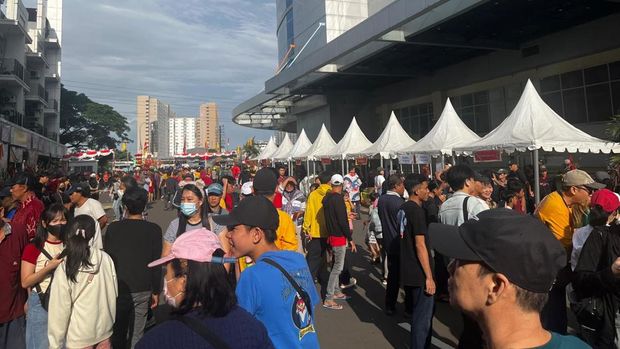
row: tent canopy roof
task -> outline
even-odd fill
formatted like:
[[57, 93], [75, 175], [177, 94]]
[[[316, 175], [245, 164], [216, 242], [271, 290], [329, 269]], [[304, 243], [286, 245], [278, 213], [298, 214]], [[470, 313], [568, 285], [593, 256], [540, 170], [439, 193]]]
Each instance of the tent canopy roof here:
[[307, 152], [312, 145], [312, 144], [309, 140], [305, 132], [305, 128], [304, 130], [303, 128], [295, 144], [287, 156], [287, 158], [294, 158]]
[[258, 155], [256, 159], [259, 160], [271, 159], [273, 154], [277, 151], [278, 148], [273, 137], [270, 137], [268, 143], [261, 153]]
[[304, 153], [296, 157], [299, 158], [305, 158], [314, 159], [318, 157], [318, 155], [323, 154], [327, 152], [331, 149], [336, 146], [336, 144], [323, 123], [321, 129], [315, 141], [309, 149]]
[[375, 142], [369, 147], [356, 154], [372, 156], [379, 154], [384, 158], [390, 158], [396, 155], [396, 154], [400, 149], [412, 147], [416, 142], [410, 137], [402, 127], [393, 112], [392, 112], [389, 120], [384, 130]]
[[289, 137], [288, 133], [287, 132], [282, 142], [276, 151], [272, 154], [271, 158], [278, 160], [284, 160], [288, 159], [288, 155], [294, 146]]
[[495, 149], [502, 149], [508, 152], [541, 149], [545, 151], [568, 152], [585, 152], [602, 153], [620, 152], [620, 145], [594, 137], [580, 130], [569, 123], [553, 111], [540, 97], [529, 79], [519, 101], [509, 116], [496, 128], [480, 140], [456, 148], [456, 152], [464, 152]]
[[448, 98], [442, 113], [434, 127], [421, 139], [412, 146], [408, 148], [403, 148], [402, 152], [421, 153], [435, 155], [450, 155], [455, 147], [463, 146], [481, 139], [480, 137], [470, 129], [467, 126], [460, 118], [453, 107], [449, 98]]
[[319, 154], [318, 157], [323, 157], [346, 158], [350, 154], [358, 153], [371, 146], [372, 144], [361, 130], [354, 116], [350, 125], [343, 137], [337, 145], [323, 154]]

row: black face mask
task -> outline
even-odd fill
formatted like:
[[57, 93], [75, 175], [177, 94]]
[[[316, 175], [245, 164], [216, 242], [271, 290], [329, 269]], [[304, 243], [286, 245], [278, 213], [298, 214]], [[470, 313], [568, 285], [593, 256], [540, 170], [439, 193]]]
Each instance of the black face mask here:
[[61, 235], [64, 231], [66, 224], [61, 224], [57, 225], [49, 225], [47, 226], [47, 230], [48, 232], [56, 237], [60, 237]]

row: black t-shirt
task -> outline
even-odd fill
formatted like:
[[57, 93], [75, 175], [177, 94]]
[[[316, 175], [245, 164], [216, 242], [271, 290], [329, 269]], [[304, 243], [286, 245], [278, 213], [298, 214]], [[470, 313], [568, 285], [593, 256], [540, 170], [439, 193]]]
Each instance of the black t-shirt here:
[[401, 241], [400, 248], [401, 281], [403, 285], [419, 287], [424, 287], [425, 283], [426, 277], [418, 258], [415, 243], [415, 236], [424, 236], [429, 262], [433, 269], [433, 260], [431, 256], [429, 239], [427, 231], [426, 211], [416, 203], [412, 201], [407, 201], [401, 207], [399, 212]]
[[377, 210], [381, 222], [382, 228], [384, 249], [388, 255], [396, 255], [400, 254], [399, 222], [397, 216], [400, 208], [405, 201], [395, 193], [389, 192], [391, 193], [384, 194], [379, 197]]
[[159, 292], [161, 277], [161, 268], [149, 268], [147, 264], [161, 257], [162, 247], [162, 229], [156, 224], [142, 220], [125, 219], [121, 221], [111, 223], [107, 229], [104, 240], [104, 251], [109, 254], [114, 262], [119, 286], [119, 293], [123, 294], [148, 291]]

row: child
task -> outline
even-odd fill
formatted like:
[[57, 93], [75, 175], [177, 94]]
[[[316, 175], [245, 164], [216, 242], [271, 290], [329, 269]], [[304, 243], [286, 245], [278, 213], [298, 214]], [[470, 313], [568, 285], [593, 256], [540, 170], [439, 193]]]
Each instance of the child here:
[[381, 261], [381, 253], [379, 245], [377, 239], [377, 235], [381, 233], [381, 222], [380, 222], [376, 205], [377, 205], [377, 200], [378, 194], [374, 192], [370, 194], [371, 204], [369, 208], [369, 219], [363, 223], [368, 226], [368, 231], [367, 235], [368, 243], [370, 250], [373, 264]]
[[50, 294], [48, 334], [49, 348], [76, 348], [93, 347], [100, 349], [111, 347], [110, 339], [115, 320], [116, 304], [116, 299], [118, 295], [117, 282], [113, 261], [108, 254], [97, 248], [91, 248], [89, 242], [95, 235], [95, 222], [93, 218], [87, 215], [79, 215], [74, 218], [67, 231], [65, 251], [61, 255], [64, 259], [55, 272]]

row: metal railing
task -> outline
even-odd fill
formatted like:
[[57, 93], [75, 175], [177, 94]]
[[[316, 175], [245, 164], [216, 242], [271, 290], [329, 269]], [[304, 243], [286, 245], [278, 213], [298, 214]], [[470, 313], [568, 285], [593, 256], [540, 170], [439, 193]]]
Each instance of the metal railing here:
[[11, 122], [20, 126], [24, 125], [23, 124], [23, 114], [20, 113], [14, 110], [4, 110], [0, 111], [0, 117]]
[[18, 77], [22, 80], [24, 80], [24, 67], [17, 59], [11, 58], [0, 59], [0, 75], [14, 75]]

